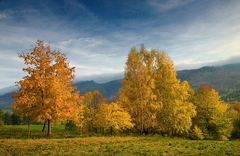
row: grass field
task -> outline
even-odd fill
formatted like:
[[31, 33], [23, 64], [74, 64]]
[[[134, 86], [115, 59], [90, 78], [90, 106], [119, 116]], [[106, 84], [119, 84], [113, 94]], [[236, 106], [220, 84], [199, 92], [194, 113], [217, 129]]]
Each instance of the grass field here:
[[[34, 132], [33, 139], [28, 139], [24, 137], [19, 135], [7, 138], [1, 136], [0, 143], [0, 155], [6, 156], [9, 155], [185, 155], [212, 155], [220, 156], [223, 155], [240, 155], [240, 141], [216, 141], [210, 140], [202, 141], [190, 140], [179, 138], [172, 138], [157, 136], [132, 136], [112, 137], [108, 136], [104, 137], [84, 137], [76, 134], [72, 135], [76, 138], [64, 138], [67, 136], [60, 135], [57, 133], [63, 133], [65, 129], [55, 129], [54, 139], [47, 139], [45, 138], [37, 139], [41, 132], [37, 135], [35, 134], [38, 131], [42, 128], [40, 127], [42, 126], [34, 125], [32, 131]], [[25, 132], [26, 128], [25, 126], [6, 126], [0, 135], [4, 134], [8, 128], [8, 130], [14, 128], [22, 129], [23, 132]], [[20, 137], [17, 139], [13, 137]], [[15, 132], [18, 133], [19, 131]], [[22, 139], [19, 138], [23, 137]]]
[[[47, 130], [47, 128], [45, 129], [45, 133], [42, 132], [42, 129], [43, 125], [30, 125], [30, 133], [29, 133], [27, 125], [5, 125], [4, 127], [0, 128], [0, 139], [11, 139], [9, 138], [18, 139], [32, 139], [49, 138], [46, 134]], [[64, 138], [68, 138], [79, 137], [80, 133], [78, 132], [68, 131], [64, 130], [64, 126], [62, 125], [56, 125], [58, 126], [54, 126], [52, 130], [52, 134], [51, 138], [59, 138], [57, 139]]]

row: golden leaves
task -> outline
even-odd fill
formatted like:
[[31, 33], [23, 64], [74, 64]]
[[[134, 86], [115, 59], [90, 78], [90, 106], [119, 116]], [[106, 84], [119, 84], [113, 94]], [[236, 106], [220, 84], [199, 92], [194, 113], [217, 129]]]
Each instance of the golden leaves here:
[[[172, 62], [165, 52], [157, 50], [153, 50], [149, 51], [142, 46], [139, 51], [133, 48], [130, 52], [128, 58], [126, 65], [125, 72], [125, 76], [123, 81], [119, 99], [121, 104], [131, 115], [135, 124], [137, 130], [142, 132], [148, 129], [155, 129], [160, 127], [163, 132], [180, 133], [185, 132], [189, 130], [192, 124], [191, 119], [196, 114], [195, 107], [189, 102], [189, 98], [192, 93], [190, 86], [187, 82], [180, 83], [180, 82], [176, 77], [176, 72]], [[183, 108], [187, 111], [182, 111]]]
[[22, 70], [28, 73], [23, 79], [18, 82], [20, 88], [18, 92], [14, 95], [14, 110], [23, 116], [27, 116], [34, 120], [47, 120], [66, 119], [70, 119], [73, 113], [71, 113], [76, 107], [76, 105], [79, 101], [79, 92], [75, 92], [75, 88], [71, 86], [73, 78], [74, 68], [70, 68], [65, 56], [59, 52], [51, 50], [50, 46], [45, 45], [43, 41], [37, 41], [35, 48], [30, 52], [21, 54], [20, 57], [24, 60], [27, 67]]

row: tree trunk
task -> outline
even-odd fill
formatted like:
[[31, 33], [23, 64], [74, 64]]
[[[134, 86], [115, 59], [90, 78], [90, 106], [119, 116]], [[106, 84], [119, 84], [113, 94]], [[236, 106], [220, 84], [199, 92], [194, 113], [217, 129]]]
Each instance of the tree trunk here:
[[46, 121], [45, 119], [44, 124], [42, 130], [43, 133], [45, 130], [46, 125]]
[[113, 130], [112, 125], [110, 130], [111, 136], [113, 134]]
[[[143, 106], [143, 102], [140, 103], [141, 105], [140, 104], [141, 108], [141, 133], [143, 136], [144, 130], [144, 122], [143, 118], [144, 112]], [[141, 97], [140, 99], [142, 100], [143, 98], [142, 99], [143, 95], [141, 94], [140, 93]]]
[[51, 122], [48, 118], [47, 122], [48, 120], [48, 129], [47, 136], [50, 136], [51, 134]]
[[28, 139], [30, 136], [30, 119], [28, 117]]

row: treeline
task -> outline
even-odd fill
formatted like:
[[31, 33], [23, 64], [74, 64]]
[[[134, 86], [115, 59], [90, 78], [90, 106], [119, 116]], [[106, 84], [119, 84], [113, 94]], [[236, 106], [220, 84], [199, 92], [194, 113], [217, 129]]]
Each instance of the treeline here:
[[215, 90], [207, 86], [202, 86], [196, 91], [192, 90], [187, 81], [181, 82], [176, 77], [176, 72], [173, 63], [165, 52], [157, 50], [148, 50], [142, 46], [139, 50], [134, 48], [130, 52], [126, 64], [124, 77], [118, 97], [113, 101], [108, 103], [99, 91], [93, 91], [81, 96], [72, 85], [74, 69], [69, 66], [69, 63], [64, 55], [58, 51], [55, 51], [41, 41], [38, 41], [35, 48], [31, 52], [21, 54], [20, 57], [24, 60], [27, 67], [23, 69], [27, 74], [18, 84], [20, 89], [14, 96], [13, 111], [22, 116], [33, 121], [42, 121], [48, 123], [48, 135], [51, 135], [51, 122], [59, 120], [67, 120], [67, 128], [75, 128], [84, 133], [100, 133], [104, 134], [121, 133], [128, 133], [149, 134], [156, 133], [169, 136], [180, 136], [189, 137], [193, 139], [214, 139], [225, 140], [233, 136], [239, 137], [240, 133], [240, 110], [239, 104], [230, 105], [223, 102]]
[[27, 121], [23, 119], [18, 115], [16, 113], [10, 112], [3, 112], [0, 108], [0, 127], [4, 125], [15, 125], [26, 124], [27, 122]]

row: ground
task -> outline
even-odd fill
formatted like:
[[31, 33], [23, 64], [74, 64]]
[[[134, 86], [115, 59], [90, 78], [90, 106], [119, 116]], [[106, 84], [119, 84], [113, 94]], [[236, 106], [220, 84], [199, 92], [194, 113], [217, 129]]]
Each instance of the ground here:
[[[8, 139], [1, 137], [0, 142], [0, 151], [1, 155], [58, 155], [185, 155], [205, 155], [217, 155], [215, 156], [224, 155], [240, 155], [240, 141], [220, 141], [206, 140], [202, 141], [192, 140], [180, 138], [173, 138], [158, 136], [104, 136], [106, 137], [98, 136], [82, 136], [71, 138], [61, 137], [57, 135], [56, 136], [57, 139], [37, 138], [18, 138], [20, 139], [10, 138]], [[38, 130], [38, 126], [34, 126], [35, 130]], [[5, 130], [11, 128], [5, 127]], [[7, 132], [3, 130], [0, 133]]]

